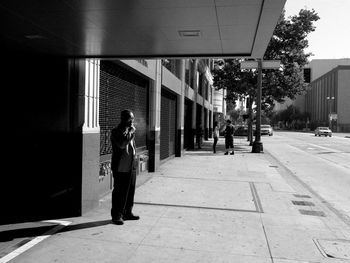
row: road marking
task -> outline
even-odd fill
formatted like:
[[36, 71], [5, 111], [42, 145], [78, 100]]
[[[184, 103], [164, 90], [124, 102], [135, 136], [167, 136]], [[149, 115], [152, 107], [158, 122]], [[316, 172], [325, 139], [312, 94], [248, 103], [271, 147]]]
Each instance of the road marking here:
[[335, 153], [342, 153], [342, 152], [335, 149], [330, 148], [314, 144], [310, 143], [308, 143], [308, 144], [313, 146], [317, 148], [323, 149], [329, 151], [331, 151]]
[[60, 224], [42, 235], [37, 237], [20, 247], [5, 256], [1, 258], [0, 259], [0, 263], [6, 263], [28, 250], [37, 244], [41, 242], [55, 233], [66, 226], [67, 226], [72, 223], [68, 221], [58, 220], [46, 220], [48, 221], [43, 221], [41, 222], [47, 223]]

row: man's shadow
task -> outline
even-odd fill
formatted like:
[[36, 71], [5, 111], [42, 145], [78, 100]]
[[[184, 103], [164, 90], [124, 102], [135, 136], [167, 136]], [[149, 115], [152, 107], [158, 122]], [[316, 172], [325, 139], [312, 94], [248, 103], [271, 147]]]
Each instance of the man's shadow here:
[[[0, 232], [0, 242], [7, 242], [17, 238], [28, 238], [46, 235], [47, 232], [60, 225], [58, 224], [51, 224], [49, 225], [23, 228], [7, 230], [3, 231]], [[113, 223], [110, 221], [112, 220], [100, 220], [102, 221], [97, 221], [77, 224], [73, 225], [69, 225], [64, 227], [53, 234], [55, 234], [72, 231], [90, 228], [97, 227]]]

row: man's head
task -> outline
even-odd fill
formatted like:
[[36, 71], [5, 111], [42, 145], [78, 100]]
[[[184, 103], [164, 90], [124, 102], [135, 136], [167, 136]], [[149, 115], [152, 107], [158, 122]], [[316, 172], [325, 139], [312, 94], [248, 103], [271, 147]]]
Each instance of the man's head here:
[[127, 126], [131, 126], [132, 125], [134, 120], [134, 116], [132, 112], [131, 111], [126, 109], [121, 112], [121, 122], [127, 125]]

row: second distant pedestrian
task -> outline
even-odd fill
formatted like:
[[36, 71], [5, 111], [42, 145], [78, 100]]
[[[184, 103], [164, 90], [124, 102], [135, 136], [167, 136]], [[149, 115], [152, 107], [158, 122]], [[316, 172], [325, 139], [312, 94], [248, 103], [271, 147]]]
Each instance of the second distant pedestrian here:
[[228, 155], [229, 153], [232, 155], [234, 155], [234, 127], [231, 122], [231, 120], [227, 120], [227, 122], [225, 132], [225, 146], [226, 150], [225, 155]]
[[203, 134], [203, 132], [202, 125], [200, 124], [196, 131], [196, 139], [198, 147], [198, 149], [201, 149]]
[[214, 122], [213, 135], [214, 140], [213, 147], [213, 153], [216, 153], [216, 146], [219, 139], [219, 131], [218, 122], [216, 121]]

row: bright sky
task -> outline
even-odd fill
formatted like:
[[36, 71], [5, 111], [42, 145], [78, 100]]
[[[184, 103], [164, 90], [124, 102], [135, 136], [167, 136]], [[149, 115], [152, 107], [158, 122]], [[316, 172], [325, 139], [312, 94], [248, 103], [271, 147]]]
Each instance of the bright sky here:
[[320, 18], [315, 24], [316, 28], [314, 32], [310, 33], [308, 38], [309, 42], [309, 48], [305, 50], [314, 54], [310, 59], [329, 59], [350, 58], [350, 0], [287, 0], [285, 5], [286, 17], [293, 15], [297, 15], [301, 9], [307, 9], [309, 10], [314, 9]]

